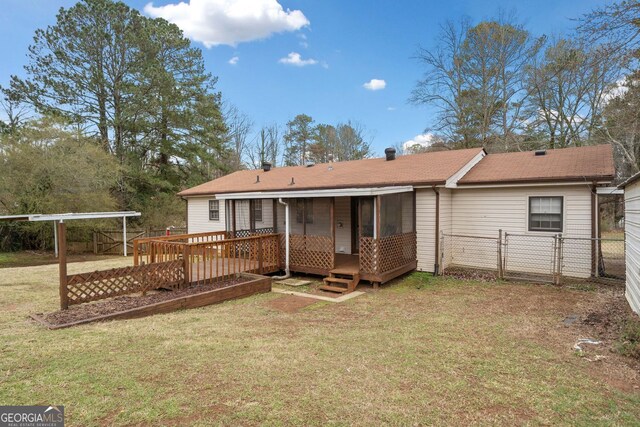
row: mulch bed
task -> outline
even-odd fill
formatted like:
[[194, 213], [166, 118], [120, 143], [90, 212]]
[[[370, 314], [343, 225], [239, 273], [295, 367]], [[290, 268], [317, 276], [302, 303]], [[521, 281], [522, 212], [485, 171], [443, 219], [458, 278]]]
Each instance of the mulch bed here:
[[485, 282], [492, 282], [497, 280], [497, 275], [495, 272], [491, 271], [475, 269], [468, 269], [456, 267], [451, 267], [444, 270], [444, 276], [451, 277], [456, 279], [465, 280], [471, 280]]
[[153, 304], [172, 300], [187, 296], [227, 287], [252, 280], [248, 278], [240, 277], [235, 279], [208, 285], [198, 285], [187, 288], [172, 291], [168, 290], [153, 291], [144, 296], [140, 294], [135, 294], [116, 297], [96, 302], [76, 305], [70, 307], [66, 310], [61, 310], [39, 316], [52, 325], [61, 325], [83, 320], [116, 313]]

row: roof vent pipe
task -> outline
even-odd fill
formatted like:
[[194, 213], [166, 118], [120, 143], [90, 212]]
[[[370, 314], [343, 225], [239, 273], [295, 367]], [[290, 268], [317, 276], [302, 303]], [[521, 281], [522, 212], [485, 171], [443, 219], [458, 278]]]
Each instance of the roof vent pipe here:
[[390, 147], [385, 149], [385, 153], [386, 159], [387, 161], [394, 160], [395, 160], [396, 156], [396, 149], [392, 147]]
[[543, 150], [536, 150], [535, 152], [535, 156], [545, 156], [546, 154], [546, 150], [542, 149]]
[[262, 162], [262, 168], [264, 172], [267, 172], [271, 170], [272, 164], [269, 162]]

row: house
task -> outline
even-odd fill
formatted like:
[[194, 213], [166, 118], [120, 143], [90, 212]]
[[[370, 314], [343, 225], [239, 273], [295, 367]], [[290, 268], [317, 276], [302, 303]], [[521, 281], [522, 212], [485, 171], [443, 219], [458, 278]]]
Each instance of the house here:
[[[394, 149], [386, 149], [386, 158], [380, 158], [290, 167], [272, 168], [267, 163], [262, 170], [239, 171], [178, 193], [187, 201], [188, 233], [226, 231], [237, 237], [260, 233], [282, 233], [283, 262], [294, 272], [328, 275], [332, 272], [356, 274], [360, 279], [380, 284], [414, 269], [435, 273], [461, 255], [454, 251], [444, 254], [440, 247], [443, 235], [496, 236], [500, 230], [532, 236], [551, 236], [560, 234], [590, 239], [598, 236], [597, 188], [611, 183], [615, 174], [611, 145], [601, 145], [531, 152], [488, 154], [481, 148], [434, 152], [395, 157]], [[473, 260], [480, 268], [488, 262], [495, 264], [495, 250]], [[575, 266], [575, 274], [586, 276], [593, 274], [592, 261], [588, 261], [585, 267]], [[584, 256], [594, 258], [593, 251], [587, 250]]]
[[640, 173], [637, 173], [619, 186], [624, 189], [625, 199], [625, 241], [626, 273], [626, 288], [625, 295], [630, 305], [635, 312], [640, 314]]

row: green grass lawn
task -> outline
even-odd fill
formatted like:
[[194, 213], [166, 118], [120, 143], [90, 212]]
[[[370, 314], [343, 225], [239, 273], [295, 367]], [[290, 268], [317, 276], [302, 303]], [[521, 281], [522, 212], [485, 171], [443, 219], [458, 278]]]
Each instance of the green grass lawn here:
[[[622, 358], [603, 349], [606, 358], [596, 363], [576, 355], [572, 348], [576, 339], [591, 331], [580, 325], [564, 326], [562, 321], [568, 314], [585, 314], [608, 298], [605, 294], [538, 285], [466, 282], [415, 274], [341, 304], [320, 303], [290, 314], [270, 308], [268, 302], [283, 295], [267, 294], [192, 310], [134, 320], [102, 323], [49, 332], [26, 318], [29, 313], [57, 310], [56, 266], [0, 270], [0, 404], [64, 404], [68, 425], [86, 426], [123, 425], [307, 425], [522, 424], [627, 425], [640, 423], [640, 396], [638, 374]], [[110, 260], [93, 263], [71, 263], [69, 273], [115, 266], [124, 260]]]

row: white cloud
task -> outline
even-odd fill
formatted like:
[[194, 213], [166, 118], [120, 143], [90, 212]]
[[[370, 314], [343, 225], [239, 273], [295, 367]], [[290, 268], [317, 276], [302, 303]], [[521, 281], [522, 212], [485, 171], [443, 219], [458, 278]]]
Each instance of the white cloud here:
[[406, 150], [417, 145], [423, 147], [430, 147], [433, 143], [438, 141], [437, 137], [430, 133], [425, 133], [417, 135], [411, 139], [406, 141], [402, 145], [404, 150]]
[[388, 106], [390, 107], [387, 107], [387, 111], [394, 111], [398, 108], [392, 106]]
[[384, 89], [386, 87], [386, 83], [385, 80], [379, 79], [371, 79], [370, 81], [362, 85], [365, 89], [373, 91], [380, 90]]
[[238, 56], [234, 56], [230, 59], [229, 59], [228, 63], [232, 65], [236, 65], [239, 61], [240, 58]]
[[151, 2], [144, 7], [144, 12], [153, 17], [161, 17], [181, 28], [187, 37], [203, 43], [207, 48], [219, 45], [226, 45], [235, 46], [239, 43], [266, 38], [275, 33], [298, 30], [311, 24], [300, 10], [284, 10], [277, 0], [185, 0], [187, 1], [155, 7]]
[[309, 65], [314, 65], [319, 62], [313, 58], [303, 59], [300, 54], [295, 52], [291, 52], [285, 57], [281, 58], [278, 62], [283, 64], [296, 66], [299, 67], [303, 67]]

